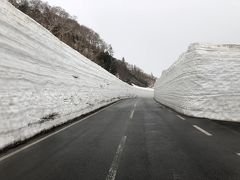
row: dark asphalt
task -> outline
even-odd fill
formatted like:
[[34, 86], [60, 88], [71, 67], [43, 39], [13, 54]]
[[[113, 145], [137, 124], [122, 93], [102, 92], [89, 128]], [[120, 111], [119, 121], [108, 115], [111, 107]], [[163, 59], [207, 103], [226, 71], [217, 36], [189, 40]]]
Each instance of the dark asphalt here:
[[[203, 119], [188, 117], [181, 115], [184, 119], [177, 117], [178, 113], [174, 112], [167, 108], [157, 103], [152, 98], [138, 98], [125, 100], [115, 104], [75, 125], [48, 138], [4, 160], [0, 161], [0, 180], [103, 180], [108, 179], [115, 180], [240, 180], [240, 156], [236, 154], [240, 152], [240, 124], [215, 121]], [[194, 124], [213, 135], [209, 136], [193, 127]]]

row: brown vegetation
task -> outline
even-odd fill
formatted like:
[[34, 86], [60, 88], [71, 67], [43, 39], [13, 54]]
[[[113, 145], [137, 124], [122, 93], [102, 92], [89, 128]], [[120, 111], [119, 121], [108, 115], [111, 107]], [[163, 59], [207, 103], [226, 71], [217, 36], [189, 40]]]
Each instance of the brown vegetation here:
[[140, 69], [134, 65], [131, 65], [125, 62], [124, 57], [123, 60], [118, 60], [113, 57], [113, 51], [112, 47], [103, 40], [101, 38], [98, 34], [91, 29], [83, 25], [81, 25], [77, 22], [76, 18], [68, 14], [65, 10], [60, 7], [50, 7], [47, 3], [40, 0], [9, 0], [15, 7], [32, 18], [47, 29], [58, 38], [65, 43], [85, 56], [119, 78], [124, 81], [130, 84], [134, 83], [135, 84], [144, 87], [152, 87], [154, 84], [156, 79], [153, 75], [149, 75], [145, 73]]

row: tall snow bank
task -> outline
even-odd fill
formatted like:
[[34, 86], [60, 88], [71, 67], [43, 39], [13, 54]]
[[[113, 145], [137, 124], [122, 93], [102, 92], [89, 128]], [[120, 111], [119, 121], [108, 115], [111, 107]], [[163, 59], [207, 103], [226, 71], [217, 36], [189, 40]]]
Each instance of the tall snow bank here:
[[153, 98], [154, 94], [154, 89], [152, 88], [147, 88], [138, 86], [134, 84], [131, 85], [136, 89], [137, 93], [137, 95], [143, 98]]
[[190, 116], [201, 117], [220, 120], [233, 121], [240, 121], [240, 45], [222, 45], [200, 44], [191, 44], [187, 52], [183, 53], [178, 60], [170, 68], [163, 72], [161, 77], [157, 81], [155, 85], [155, 91], [154, 95], [156, 100], [182, 113]]
[[89, 112], [119, 99], [130, 97], [134, 97], [135, 89], [118, 79], [65, 44], [60, 41], [47, 30], [33, 20], [16, 9], [10, 3], [1, 0], [0, 3], [0, 149], [15, 142], [28, 138], [42, 131], [63, 123], [68, 120]]

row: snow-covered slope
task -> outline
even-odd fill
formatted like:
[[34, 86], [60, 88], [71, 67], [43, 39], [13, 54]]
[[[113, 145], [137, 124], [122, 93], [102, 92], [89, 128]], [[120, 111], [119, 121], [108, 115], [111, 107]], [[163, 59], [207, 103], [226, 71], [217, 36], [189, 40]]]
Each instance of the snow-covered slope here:
[[223, 45], [201, 44], [195, 43], [190, 46], [187, 52], [183, 53], [177, 61], [167, 70], [163, 72], [161, 77], [157, 81], [155, 85], [155, 99], [164, 104], [184, 114], [192, 116], [209, 118], [213, 119], [231, 121], [240, 121], [240, 45]]
[[9, 3], [5, 0], [1, 0], [0, 3], [0, 149], [10, 144], [30, 137], [44, 130], [63, 123], [69, 120], [98, 108], [116, 100], [129, 97], [133, 97], [136, 90], [109, 73], [60, 41], [47, 30], [33, 20], [16, 9]]
[[148, 98], [153, 98], [154, 94], [154, 89], [152, 88], [146, 88], [138, 86], [134, 84], [131, 85], [135, 88], [136, 88], [137, 94], [138, 96]]

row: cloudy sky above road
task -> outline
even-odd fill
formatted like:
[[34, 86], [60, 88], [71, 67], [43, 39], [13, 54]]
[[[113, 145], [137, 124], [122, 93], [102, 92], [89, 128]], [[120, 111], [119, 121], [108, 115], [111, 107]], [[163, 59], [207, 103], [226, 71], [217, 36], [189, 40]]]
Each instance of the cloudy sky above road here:
[[115, 53], [115, 57], [120, 58], [124, 57], [129, 62], [138, 66], [148, 73], [152, 73], [156, 76], [160, 76], [162, 71], [170, 66], [187, 47], [190, 43], [197, 42], [224, 43], [236, 43], [240, 44], [240, 0], [47, 0], [50, 5], [60, 6], [72, 15], [77, 16], [79, 23], [87, 26], [98, 32], [103, 39], [108, 43], [112, 45]]

